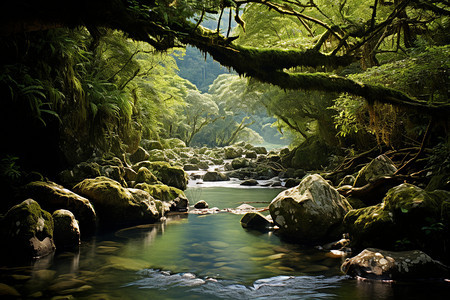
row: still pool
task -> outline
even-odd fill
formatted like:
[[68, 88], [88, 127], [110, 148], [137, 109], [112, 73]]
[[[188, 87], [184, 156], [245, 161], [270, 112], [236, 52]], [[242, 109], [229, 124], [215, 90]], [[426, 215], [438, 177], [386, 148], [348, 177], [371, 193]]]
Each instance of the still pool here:
[[[405, 283], [388, 284], [354, 280], [343, 275], [340, 271], [342, 259], [329, 257], [325, 252], [317, 251], [314, 247], [290, 244], [281, 240], [273, 233], [263, 233], [243, 229], [239, 222], [241, 216], [229, 213], [219, 213], [207, 215], [183, 214], [170, 216], [166, 221], [158, 224], [137, 226], [97, 236], [83, 243], [78, 252], [60, 252], [26, 265], [3, 259], [0, 269], [0, 296], [7, 294], [14, 298], [27, 298], [84, 299], [425, 299], [431, 297], [435, 299], [447, 299], [450, 291], [449, 284], [424, 282], [411, 284]], [[281, 191], [276, 189], [254, 188], [205, 187], [186, 190], [191, 204], [201, 199], [207, 201], [211, 207], [235, 208], [244, 202], [257, 207], [265, 207]]]

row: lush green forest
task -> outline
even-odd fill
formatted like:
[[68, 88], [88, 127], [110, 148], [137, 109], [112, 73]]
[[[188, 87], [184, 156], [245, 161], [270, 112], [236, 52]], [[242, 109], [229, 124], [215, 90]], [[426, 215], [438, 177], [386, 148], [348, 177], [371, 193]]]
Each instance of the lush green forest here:
[[[39, 194], [36, 182], [59, 184], [84, 197], [100, 197], [94, 205], [101, 220], [112, 214], [126, 224], [158, 221], [169, 210], [181, 211], [189, 205], [184, 194], [189, 178], [184, 171], [204, 169], [219, 164], [229, 173], [214, 174], [217, 178], [262, 179], [281, 178], [285, 185], [289, 177], [296, 187], [307, 175], [318, 174], [330, 182], [352, 210], [340, 219], [356, 250], [374, 246], [394, 250], [420, 249], [448, 264], [449, 249], [450, 131], [449, 73], [450, 67], [450, 7], [447, 0], [398, 0], [167, 0], [35, 1], [19, 0], [0, 3], [0, 91], [1, 107], [0, 185], [3, 191], [0, 214], [6, 223], [10, 207]], [[96, 184], [108, 187], [132, 202], [144, 191], [155, 198], [137, 206], [147, 208], [139, 217], [137, 210], [125, 216], [109, 211], [104, 197], [94, 193]], [[379, 230], [388, 232], [392, 211], [399, 219], [391, 236], [378, 240]], [[398, 204], [385, 204], [395, 200], [395, 188], [404, 183], [415, 196], [401, 194]], [[427, 200], [423, 211], [415, 211], [416, 203]], [[372, 165], [371, 180], [360, 174]], [[383, 220], [368, 220], [373, 214]], [[286, 230], [285, 235], [292, 240], [292, 234]], [[384, 163], [372, 166], [377, 159]], [[404, 198], [414, 202], [404, 204]], [[414, 227], [408, 234], [408, 224]]]

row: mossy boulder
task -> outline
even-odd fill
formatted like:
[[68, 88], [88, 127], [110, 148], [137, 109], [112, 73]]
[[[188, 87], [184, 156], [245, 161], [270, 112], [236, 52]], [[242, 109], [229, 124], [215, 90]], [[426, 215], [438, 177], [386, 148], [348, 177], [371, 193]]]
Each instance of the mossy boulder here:
[[42, 208], [48, 211], [54, 211], [60, 209], [65, 209], [71, 211], [79, 222], [80, 230], [86, 235], [94, 232], [96, 228], [96, 221], [97, 217], [94, 209], [89, 200], [53, 182], [36, 181], [28, 184], [21, 191], [22, 196], [36, 200], [40, 204]]
[[60, 249], [73, 249], [79, 246], [80, 242], [80, 230], [78, 222], [72, 212], [64, 209], [60, 209], [53, 212], [52, 216], [54, 223], [54, 239], [56, 246]]
[[267, 154], [267, 149], [264, 147], [252, 147], [251, 150], [256, 152], [258, 154]]
[[238, 147], [230, 146], [224, 148], [224, 155], [225, 159], [234, 159], [242, 156], [243, 152], [242, 148]]
[[184, 192], [181, 190], [174, 187], [169, 186], [161, 184], [153, 184], [153, 185], [142, 183], [144, 184], [136, 184], [135, 188], [143, 190], [147, 192], [153, 197], [156, 199], [163, 201], [170, 201], [174, 200], [179, 197], [188, 199], [187, 198]]
[[182, 140], [175, 138], [171, 138], [169, 139], [165, 139], [163, 142], [164, 146], [169, 149], [180, 148], [185, 148], [186, 146], [185, 142], [182, 141]]
[[158, 180], [154, 174], [149, 170], [145, 167], [141, 167], [138, 171], [135, 180], [136, 184], [142, 183], [153, 184], [157, 183], [158, 181]]
[[195, 203], [194, 208], [199, 209], [204, 209], [209, 208], [209, 204], [204, 200], [199, 200], [199, 201]]
[[240, 157], [238, 158], [233, 159], [232, 164], [233, 169], [237, 169], [244, 168], [249, 166], [249, 162], [246, 158]]
[[442, 191], [427, 192], [411, 184], [402, 184], [389, 190], [382, 203], [368, 207], [350, 211], [344, 218], [344, 226], [351, 236], [353, 247], [360, 249], [375, 247], [390, 250], [405, 250], [420, 249], [434, 256], [450, 258], [447, 247], [450, 241], [448, 233], [449, 223], [445, 211], [450, 202], [450, 192]]
[[205, 173], [203, 177], [203, 181], [226, 181], [230, 180], [228, 176], [225, 174], [221, 172], [215, 171], [209, 171]]
[[99, 223], [104, 226], [118, 226], [132, 224], [152, 223], [158, 220], [161, 216], [157, 209], [155, 201], [147, 192], [138, 189], [124, 188], [118, 182], [106, 177], [101, 176], [94, 179], [87, 179], [75, 186], [73, 191], [89, 199], [93, 204], [98, 215]]
[[245, 158], [252, 159], [256, 159], [257, 157], [257, 152], [252, 150], [247, 150], [245, 153]]
[[335, 235], [334, 230], [341, 224], [342, 220], [351, 207], [344, 197], [339, 194], [330, 184], [319, 175], [315, 174], [304, 178], [299, 185], [290, 189], [283, 191], [270, 203], [269, 207], [270, 213], [275, 224], [279, 226], [279, 230], [282, 235], [294, 241], [315, 241], [324, 239]]
[[154, 149], [163, 150], [164, 148], [161, 142], [154, 140], [142, 139], [140, 143], [143, 148], [147, 150], [152, 150]]
[[148, 152], [142, 147], [138, 147], [137, 151], [130, 155], [129, 157], [130, 161], [134, 164], [139, 162], [141, 161], [148, 160], [150, 156]]
[[388, 157], [384, 155], [380, 155], [374, 159], [368, 164], [361, 169], [358, 173], [354, 182], [354, 187], [361, 187], [383, 176], [388, 176], [393, 174], [398, 170], [393, 163]]
[[374, 280], [393, 280], [398, 281], [405, 280], [418, 280], [441, 279], [448, 278], [450, 269], [438, 261], [434, 260], [430, 256], [423, 252], [418, 250], [404, 251], [397, 252], [380, 250], [380, 249], [369, 248], [364, 250], [356, 256], [346, 260], [343, 264], [341, 268], [343, 272], [350, 276], [364, 278]]
[[15, 255], [24, 256], [30, 258], [36, 258], [48, 255], [56, 249], [53, 240], [53, 220], [51, 216], [47, 211], [43, 210], [37, 202], [31, 199], [28, 199], [10, 208], [4, 217], [0, 222], [0, 234], [3, 246], [1, 251], [11, 255]]
[[138, 170], [142, 167], [146, 167], [149, 170], [156, 176], [158, 180], [167, 185], [175, 187], [182, 190], [185, 190], [189, 179], [187, 173], [185, 173], [182, 167], [170, 165], [168, 162], [153, 162], [145, 161], [147, 162], [142, 162], [132, 167], [134, 170]]
[[71, 170], [65, 170], [60, 173], [58, 177], [60, 182], [65, 185], [71, 187], [82, 181], [87, 178], [95, 178], [101, 175], [101, 167], [98, 163], [94, 162], [83, 162], [78, 164]]
[[154, 150], [149, 151], [149, 156], [148, 160], [151, 161], [161, 161], [168, 162], [169, 160], [169, 159], [165, 154], [164, 150], [152, 149]]

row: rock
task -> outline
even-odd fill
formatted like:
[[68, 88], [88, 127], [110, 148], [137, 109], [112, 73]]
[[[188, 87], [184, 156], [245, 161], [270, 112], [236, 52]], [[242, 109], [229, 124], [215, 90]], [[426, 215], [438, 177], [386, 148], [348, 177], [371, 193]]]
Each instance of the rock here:
[[354, 183], [354, 187], [361, 187], [375, 180], [380, 177], [394, 174], [397, 170], [392, 161], [388, 157], [384, 155], [380, 155], [374, 159], [367, 165], [365, 166], [359, 171]]
[[79, 246], [80, 242], [80, 230], [78, 224], [78, 222], [72, 212], [64, 209], [60, 209], [53, 212], [52, 216], [54, 223], [54, 241], [59, 250], [65, 248], [69, 249], [73, 249]]
[[446, 259], [450, 257], [447, 246], [450, 242], [450, 238], [446, 230], [450, 224], [443, 214], [445, 206], [450, 204], [450, 192], [444, 191], [427, 192], [411, 184], [402, 184], [389, 190], [382, 203], [372, 206], [350, 211], [344, 218], [345, 229], [351, 234], [352, 246], [361, 249], [375, 247], [390, 250], [412, 250], [417, 249], [425, 251], [434, 257]]
[[240, 185], [245, 186], [254, 186], [258, 185], [258, 181], [254, 179], [249, 179], [247, 180], [246, 180], [240, 183]]
[[55, 183], [39, 181], [30, 183], [23, 188], [21, 193], [24, 197], [35, 199], [40, 204], [42, 208], [48, 211], [54, 211], [60, 209], [66, 209], [73, 213], [75, 217], [79, 222], [80, 230], [86, 235], [94, 232], [96, 228], [96, 213], [89, 200]]
[[155, 199], [146, 192], [139, 189], [124, 188], [118, 182], [106, 177], [101, 176], [94, 179], [87, 179], [78, 184], [74, 187], [74, 191], [90, 199], [96, 209], [100, 224], [108, 226], [116, 226], [132, 224], [152, 223], [158, 220], [161, 216], [156, 207]]
[[135, 164], [142, 161], [147, 160], [149, 159], [150, 155], [144, 148], [140, 147], [138, 147], [137, 151], [129, 156], [131, 163]]
[[154, 140], [152, 140], [142, 139], [140, 143], [144, 149], [151, 151], [150, 150], [158, 149], [156, 150], [163, 150], [163, 146], [161, 142]]
[[216, 171], [208, 171], [203, 177], [203, 181], [228, 181], [229, 179], [229, 178], [226, 174]]
[[149, 156], [148, 160], [154, 162], [160, 161], [167, 162], [169, 161], [169, 159], [165, 154], [163, 150], [154, 149], [149, 151]]
[[254, 151], [258, 154], [267, 154], [267, 151], [265, 147], [254, 147], [250, 149]]
[[178, 148], [185, 148], [186, 146], [185, 142], [182, 141], [182, 140], [175, 138], [170, 138], [172, 139], [167, 139], [163, 141], [163, 142], [166, 147], [167, 148], [171, 149]]
[[101, 168], [99, 164], [95, 162], [82, 162], [77, 165], [71, 170], [65, 170], [60, 173], [58, 177], [62, 184], [72, 187], [73, 186], [87, 178], [94, 178], [100, 176], [101, 174], [100, 170]]
[[224, 154], [225, 159], [234, 159], [242, 156], [243, 151], [240, 148], [232, 146], [229, 146], [224, 148], [225, 151]]
[[127, 167], [125, 169], [124, 167], [125, 173], [125, 180], [131, 182], [131, 181], [135, 181], [137, 176], [137, 172], [132, 169], [133, 168]]
[[246, 151], [245, 154], [245, 158], [253, 159], [257, 158], [257, 152], [252, 150], [248, 150], [250, 151]]
[[42, 210], [38, 203], [30, 198], [21, 203], [14, 206], [9, 210], [1, 221], [0, 234], [3, 246], [1, 251], [9, 252], [10, 255], [23, 255], [29, 258], [37, 258], [45, 256], [51, 253], [56, 249], [53, 240], [53, 221], [51, 215], [46, 211]]
[[417, 250], [397, 252], [385, 251], [373, 248], [369, 248], [364, 250], [355, 257], [347, 259], [341, 267], [342, 271], [351, 276], [377, 280], [408, 280], [448, 278], [449, 274], [449, 269], [441, 263], [433, 259], [424, 252]]
[[241, 218], [240, 222], [242, 227], [245, 228], [253, 229], [262, 231], [266, 231], [273, 224], [266, 219], [262, 214], [254, 212], [248, 212]]
[[283, 185], [287, 188], [291, 188], [296, 186], [300, 184], [301, 180], [300, 179], [292, 178], [288, 178], [287, 180], [286, 178], [285, 185]]
[[158, 180], [154, 174], [149, 170], [145, 167], [141, 167], [138, 171], [135, 180], [136, 184], [143, 183], [150, 184], [154, 184], [158, 183]]
[[291, 188], [282, 192], [270, 203], [269, 208], [270, 212], [275, 224], [279, 226], [281, 234], [291, 239], [298, 240], [312, 241], [319, 240], [329, 236], [334, 228], [340, 225], [345, 215], [351, 208], [347, 201], [331, 186], [318, 174], [306, 176], [297, 187]]
[[168, 185], [159, 184], [151, 185], [143, 183], [144, 184], [136, 184], [135, 188], [143, 190], [150, 194], [154, 198], [162, 201], [166, 203], [163, 207], [167, 207], [167, 210], [164, 209], [164, 213], [169, 210], [176, 211], [187, 211], [188, 204], [188, 200], [183, 191], [174, 187], [166, 186]]
[[232, 164], [233, 169], [237, 169], [244, 168], [249, 166], [249, 162], [246, 158], [240, 157], [238, 158], [233, 159]]
[[210, 207], [209, 206], [207, 202], [203, 200], [201, 200], [197, 202], [194, 206], [194, 208], [198, 209], [202, 209]]
[[142, 167], [146, 167], [148, 169], [156, 176], [158, 180], [167, 185], [175, 187], [182, 190], [186, 189], [189, 178], [182, 168], [177, 166], [173, 166], [166, 162], [152, 162], [146, 161], [133, 166], [133, 170], [138, 170]]
[[194, 164], [185, 164], [183, 167], [184, 171], [195, 171], [199, 170], [199, 166]]

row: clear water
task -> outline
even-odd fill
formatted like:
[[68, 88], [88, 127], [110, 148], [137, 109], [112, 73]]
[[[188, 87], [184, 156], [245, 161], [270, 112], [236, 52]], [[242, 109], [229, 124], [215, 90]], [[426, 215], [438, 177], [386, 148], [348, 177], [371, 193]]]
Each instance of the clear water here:
[[[57, 253], [28, 265], [5, 261], [0, 264], [0, 296], [5, 294], [5, 285], [12, 287], [24, 298], [48, 298], [71, 295], [78, 299], [423, 299], [431, 296], [435, 299], [447, 299], [450, 289], [448, 283], [389, 284], [359, 281], [343, 276], [340, 271], [341, 259], [328, 257], [327, 253], [318, 251], [313, 248], [285, 243], [272, 233], [261, 233], [243, 229], [239, 222], [241, 216], [228, 213], [220, 213], [208, 215], [173, 215], [164, 223], [123, 229], [85, 242], [77, 253]], [[281, 191], [276, 189], [207, 187], [188, 189], [187, 194], [192, 204], [201, 199], [206, 200], [211, 207], [234, 208], [246, 201], [257, 207], [264, 207]]]

